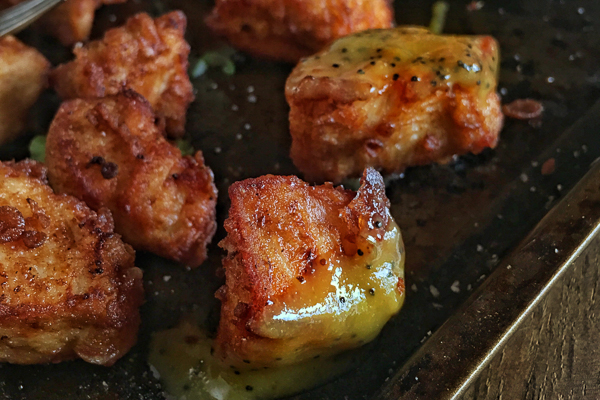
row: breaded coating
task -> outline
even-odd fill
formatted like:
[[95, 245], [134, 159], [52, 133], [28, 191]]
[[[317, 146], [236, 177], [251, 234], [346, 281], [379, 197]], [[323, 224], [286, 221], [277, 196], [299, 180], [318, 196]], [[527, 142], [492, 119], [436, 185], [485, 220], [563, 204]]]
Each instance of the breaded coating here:
[[[40, 22], [50, 34], [57, 38], [63, 45], [68, 46], [75, 44], [77, 42], [88, 40], [93, 24], [95, 11], [103, 4], [115, 4], [124, 2], [127, 0], [65, 0], [41, 18]], [[6, 8], [26, 0], [0, 0], [0, 8]]]
[[95, 12], [101, 5], [122, 3], [127, 0], [64, 0], [66, 1], [55, 8], [41, 19], [41, 23], [45, 25], [45, 28], [65, 46], [69, 46], [81, 41], [85, 41], [89, 38], [94, 20]]
[[92, 42], [74, 49], [75, 60], [57, 67], [51, 74], [51, 83], [63, 99], [84, 98], [97, 98], [116, 94], [125, 89], [132, 89], [146, 98], [152, 106], [156, 115], [166, 123], [166, 131], [172, 138], [184, 135], [186, 110], [194, 98], [192, 85], [187, 74], [190, 47], [185, 40], [186, 18], [182, 12], [173, 11], [154, 20], [145, 13], [138, 14], [130, 18], [123, 27], [108, 30], [102, 40]]
[[118, 95], [89, 100], [75, 99], [63, 103], [51, 124], [47, 138], [46, 157], [51, 185], [58, 192], [71, 194], [87, 203], [92, 209], [109, 208], [114, 217], [117, 232], [136, 249], [146, 250], [194, 267], [198, 266], [206, 259], [206, 248], [216, 230], [215, 213], [217, 195], [212, 172], [205, 164], [200, 150], [193, 156], [182, 157], [179, 149], [168, 142], [155, 122], [155, 117], [149, 104], [143, 97], [131, 90]]
[[91, 210], [82, 202], [68, 195], [56, 195], [47, 184], [45, 167], [34, 161], [27, 160], [19, 162], [0, 162], [0, 361], [21, 364], [56, 362], [79, 357], [88, 362], [108, 366], [124, 355], [136, 341], [140, 318], [138, 309], [143, 301], [142, 271], [134, 265], [134, 251], [113, 232], [113, 222], [109, 211], [104, 209], [97, 213]]
[[222, 302], [220, 323], [215, 343], [215, 353], [226, 366], [232, 365], [238, 368], [259, 368], [296, 363], [359, 346], [373, 339], [390, 317], [400, 309], [404, 298], [403, 249], [400, 232], [388, 210], [389, 205], [382, 177], [372, 168], [364, 172], [358, 193], [328, 184], [320, 186], [310, 186], [294, 176], [265, 176], [234, 183], [229, 190], [231, 206], [225, 225], [228, 235], [219, 245], [229, 253], [224, 262], [227, 283], [216, 293]]
[[365, 167], [373, 167], [386, 174], [402, 172], [406, 167], [450, 160], [452, 156], [470, 152], [475, 153], [496, 145], [503, 121], [499, 97], [496, 92], [499, 59], [497, 42], [491, 37], [435, 35], [425, 28], [406, 27], [387, 30], [373, 30], [342, 38], [320, 53], [299, 63], [287, 80], [286, 97], [290, 107], [291, 156], [295, 164], [309, 181], [341, 181], [348, 177], [358, 177]]
[[13, 36], [0, 37], [0, 145], [14, 138], [25, 128], [28, 111], [36, 101], [43, 90], [47, 87], [47, 83], [50, 64], [43, 55], [33, 48], [25, 45]]
[[210, 28], [218, 34], [227, 38], [235, 47], [258, 56], [295, 63], [301, 58], [313, 54], [334, 40], [352, 33], [375, 28], [389, 28], [393, 26], [393, 12], [389, 0], [216, 0], [215, 7], [206, 21]]

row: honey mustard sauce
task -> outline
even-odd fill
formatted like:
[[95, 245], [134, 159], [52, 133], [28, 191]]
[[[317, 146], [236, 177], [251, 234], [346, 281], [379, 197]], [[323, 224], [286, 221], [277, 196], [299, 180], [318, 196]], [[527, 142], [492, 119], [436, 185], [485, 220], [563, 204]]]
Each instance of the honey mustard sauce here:
[[[416, 85], [423, 84], [436, 88], [457, 85], [464, 87], [477, 87], [482, 100], [490, 91], [495, 90], [499, 59], [498, 46], [493, 38], [484, 36], [435, 35], [425, 28], [406, 26], [392, 29], [363, 31], [337, 40], [320, 53], [302, 60], [296, 72], [291, 75], [289, 86], [299, 86], [301, 80], [308, 76], [317, 78], [324, 77], [343, 82], [357, 82], [366, 84], [365, 89], [369, 93], [384, 93], [397, 80], [406, 80]], [[353, 85], [356, 89], [360, 85]]]
[[[400, 230], [391, 220], [382, 241], [378, 242], [373, 238], [366, 237], [365, 248], [372, 246], [369, 251], [360, 250], [355, 257], [344, 257], [320, 269], [309, 279], [297, 283], [282, 296], [266, 307], [260, 318], [252, 322], [254, 332], [262, 336], [279, 340], [278, 355], [286, 354], [289, 358], [271, 366], [243, 369], [221, 364], [211, 351], [212, 341], [204, 331], [193, 324], [185, 322], [173, 329], [156, 333], [152, 341], [149, 362], [156, 369], [168, 393], [176, 398], [189, 400], [204, 399], [232, 400], [241, 399], [270, 399], [290, 395], [309, 389], [325, 382], [351, 368], [355, 353], [342, 351], [355, 348], [374, 339], [389, 319], [398, 312], [404, 301], [404, 253]], [[306, 337], [315, 337], [314, 342], [307, 344]]]

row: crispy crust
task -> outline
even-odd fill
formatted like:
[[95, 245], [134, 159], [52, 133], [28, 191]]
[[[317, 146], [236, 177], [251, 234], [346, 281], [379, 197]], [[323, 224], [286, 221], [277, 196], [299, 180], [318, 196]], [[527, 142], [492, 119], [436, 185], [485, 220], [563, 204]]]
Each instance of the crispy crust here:
[[63, 99], [84, 98], [96, 98], [116, 94], [125, 89], [131, 89], [139, 93], [148, 100], [157, 116], [165, 121], [167, 133], [175, 138], [184, 135], [186, 109], [194, 99], [193, 89], [187, 73], [189, 52], [190, 48], [184, 38], [187, 20], [183, 12], [173, 11], [154, 20], [145, 13], [138, 14], [130, 18], [123, 27], [108, 30], [102, 39], [74, 49], [75, 60], [57, 67], [51, 74], [51, 83]]
[[255, 55], [277, 60], [296, 62], [301, 58], [320, 50], [331, 41], [351, 33], [373, 28], [388, 28], [393, 26], [393, 11], [388, 0], [222, 0], [217, 0], [215, 7], [205, 22], [218, 34], [224, 36], [236, 47]]
[[12, 139], [24, 129], [28, 111], [38, 98], [41, 93], [47, 86], [47, 80], [50, 64], [43, 55], [33, 48], [25, 45], [13, 36], [6, 36], [0, 39], [0, 144]]
[[389, 201], [385, 195], [385, 187], [381, 176], [374, 169], [368, 169], [364, 173], [358, 193], [328, 184], [320, 186], [310, 186], [294, 176], [277, 176], [269, 175], [234, 183], [229, 190], [231, 206], [225, 225], [228, 235], [219, 245], [229, 253], [223, 263], [226, 275], [226, 284], [216, 293], [222, 302], [220, 323], [215, 345], [216, 354], [227, 364], [244, 367], [250, 359], [254, 367], [271, 364], [280, 344], [275, 340], [263, 337], [255, 332], [252, 321], [258, 321], [266, 305], [286, 293], [294, 281], [308, 277], [320, 268], [325, 268], [325, 259], [329, 265], [356, 255], [358, 247], [367, 248], [366, 237], [370, 235], [380, 242], [391, 218], [388, 211]]
[[[46, 31], [55, 37], [65, 46], [69, 46], [81, 41], [86, 41], [89, 37], [92, 27], [96, 10], [105, 4], [113, 4], [122, 3], [128, 0], [65, 0], [41, 18], [39, 22], [43, 25]], [[0, 0], [0, 8], [6, 8], [20, 3], [26, 0]]]
[[46, 30], [58, 39], [63, 45], [68, 46], [72, 45], [78, 42], [85, 41], [89, 38], [93, 24], [95, 11], [103, 4], [115, 4], [124, 2], [127, 0], [67, 0], [58, 6], [41, 19], [41, 23], [45, 26]]
[[194, 267], [199, 266], [206, 257], [206, 248], [216, 230], [215, 213], [217, 191], [214, 185], [212, 171], [205, 165], [201, 152], [182, 158], [180, 151], [164, 139], [161, 129], [155, 124], [155, 117], [148, 102], [136, 92], [127, 91], [121, 94], [93, 100], [73, 100], [63, 103], [50, 127], [47, 139], [46, 157], [51, 185], [56, 191], [71, 194], [83, 200], [93, 209], [108, 208], [113, 212], [117, 231], [135, 248], [149, 251]]
[[[24, 232], [9, 239], [3, 234], [0, 241], [0, 361], [23, 364], [54, 362], [80, 357], [89, 362], [104, 365], [111, 365], [135, 344], [140, 321], [138, 308], [143, 302], [142, 272], [134, 266], [134, 251], [114, 233], [110, 211], [102, 210], [97, 214], [75, 198], [65, 195], [55, 195], [46, 183], [44, 168], [36, 162], [27, 160], [18, 163], [6, 162], [0, 164], [0, 231], [6, 233], [7, 226], [17, 229], [20, 217], [25, 221]], [[36, 234], [39, 240], [33, 244], [28, 239]]]
[[[492, 70], [497, 67], [498, 53], [496, 41], [488, 37], [436, 37], [419, 29], [387, 31], [407, 39], [376, 41], [380, 48], [355, 55], [351, 36], [344, 39], [344, 44], [334, 44], [319, 54], [307, 62], [298, 64], [288, 79], [286, 86], [286, 97], [290, 107], [290, 130], [292, 137], [291, 158], [308, 181], [329, 181], [340, 182], [345, 178], [359, 176], [365, 167], [371, 166], [386, 174], [402, 172], [406, 167], [446, 161], [455, 155], [480, 152], [489, 147], [495, 147], [503, 122], [499, 96], [495, 93], [496, 77]], [[486, 69], [478, 74], [480, 83], [469, 76], [454, 80], [454, 74], [467, 73], [457, 65], [456, 57], [461, 57], [463, 48], [480, 58]], [[367, 37], [385, 37], [386, 31], [372, 31], [362, 36], [356, 35], [355, 40], [369, 43]], [[417, 42], [407, 51], [419, 50], [424, 57], [407, 56], [404, 47], [407, 40]], [[344, 64], [344, 60], [335, 54], [355, 58]], [[341, 54], [340, 47], [348, 48], [347, 53]], [[391, 55], [381, 59], [386, 52]], [[403, 58], [391, 56], [401, 54]]]

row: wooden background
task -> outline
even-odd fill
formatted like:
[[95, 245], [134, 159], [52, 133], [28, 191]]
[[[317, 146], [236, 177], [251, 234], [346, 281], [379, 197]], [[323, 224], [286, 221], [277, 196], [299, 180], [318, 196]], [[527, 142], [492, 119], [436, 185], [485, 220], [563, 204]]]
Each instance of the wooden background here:
[[501, 353], [497, 355], [467, 391], [463, 400], [518, 399], [532, 400], [543, 399], [600, 399], [600, 303], [598, 299], [600, 288], [599, 272], [600, 268], [600, 236], [593, 240], [583, 253], [536, 308], [534, 312], [508, 341]]

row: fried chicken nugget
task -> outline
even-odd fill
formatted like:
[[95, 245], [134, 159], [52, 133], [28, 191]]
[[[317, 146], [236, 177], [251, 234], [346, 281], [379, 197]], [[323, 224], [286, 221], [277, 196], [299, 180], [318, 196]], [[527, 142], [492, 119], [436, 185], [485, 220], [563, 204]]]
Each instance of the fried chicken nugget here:
[[134, 266], [134, 251], [114, 233], [111, 215], [106, 209], [94, 213], [85, 204], [71, 196], [55, 194], [47, 184], [45, 167], [34, 161], [26, 160], [19, 162], [0, 162], [0, 361], [21, 364], [56, 362], [79, 357], [88, 362], [103, 365], [111, 365], [128, 351], [136, 341], [140, 318], [138, 309], [143, 301], [142, 271]]
[[499, 57], [497, 43], [493, 38], [480, 36], [471, 37], [433, 34], [425, 28], [404, 27], [388, 30], [372, 30], [342, 38], [320, 53], [299, 63], [286, 82], [286, 97], [290, 107], [291, 157], [307, 180], [340, 182], [345, 178], [358, 176], [364, 168], [370, 166], [387, 173], [399, 173], [409, 166], [448, 161], [453, 156], [469, 152], [476, 153], [496, 145], [503, 121], [499, 97], [496, 92]]
[[235, 46], [254, 55], [295, 63], [301, 58], [320, 50], [331, 41], [352, 33], [373, 28], [389, 28], [393, 26], [393, 11], [388, 0], [217, 0], [215, 7], [205, 22], [218, 34], [224, 36]]
[[[103, 5], [123, 3], [128, 0], [66, 0], [58, 5], [41, 18], [39, 22], [51, 35], [55, 37], [65, 46], [69, 46], [81, 41], [87, 40], [91, 32], [96, 10]], [[26, 0], [0, 0], [0, 8], [4, 9], [22, 2]]]
[[40, 21], [50, 33], [58, 39], [63, 45], [68, 46], [72, 45], [78, 42], [85, 41], [89, 38], [94, 20], [95, 12], [102, 5], [122, 3], [127, 0], [67, 0], [51, 11], [45, 16]]
[[373, 339], [392, 315], [398, 312], [404, 300], [403, 247], [400, 232], [388, 210], [389, 205], [382, 177], [372, 168], [364, 172], [358, 193], [327, 184], [313, 187], [295, 177], [270, 175], [234, 183], [230, 188], [231, 208], [225, 225], [228, 235], [219, 245], [229, 253], [224, 262], [227, 283], [216, 293], [222, 302], [220, 323], [215, 343], [215, 354], [228, 366], [250, 369], [293, 364], [357, 347]]
[[155, 117], [148, 102], [136, 92], [127, 91], [121, 94], [98, 99], [76, 99], [63, 103], [51, 124], [47, 138], [46, 157], [51, 185], [58, 192], [71, 194], [87, 203], [92, 209], [109, 208], [113, 213], [117, 232], [137, 249], [143, 249], [194, 267], [199, 266], [206, 257], [206, 248], [216, 230], [215, 213], [217, 194], [212, 172], [205, 164], [200, 150], [193, 156], [182, 157], [180, 151], [166, 140], [155, 123]]
[[57, 67], [51, 74], [51, 83], [63, 99], [84, 98], [96, 98], [116, 94], [126, 88], [138, 92], [149, 101], [158, 117], [165, 120], [167, 133], [175, 138], [184, 135], [186, 110], [194, 98], [193, 89], [187, 73], [190, 47], [185, 40], [186, 18], [182, 12], [173, 11], [154, 20], [145, 13], [138, 14], [130, 18], [123, 27], [108, 30], [102, 40], [90, 42], [84, 46], [74, 48], [75, 60]]
[[43, 55], [33, 48], [25, 45], [13, 36], [0, 37], [0, 144], [9, 141], [19, 134], [25, 127], [28, 112], [38, 98], [42, 91], [46, 88], [50, 64]]

